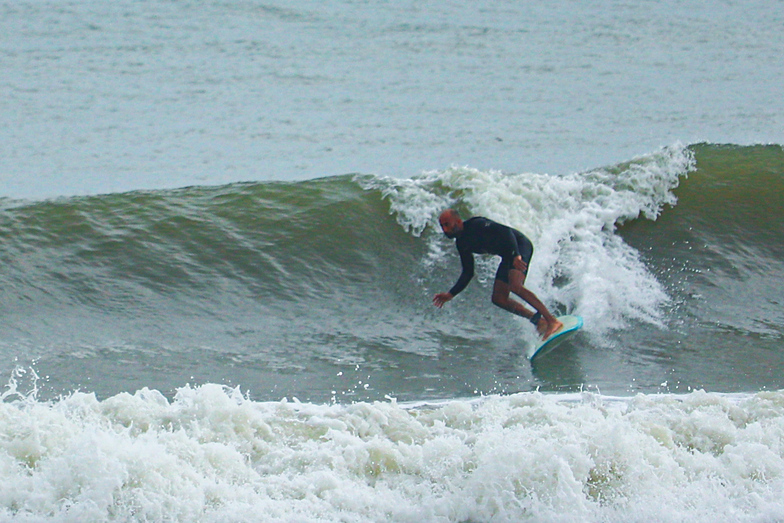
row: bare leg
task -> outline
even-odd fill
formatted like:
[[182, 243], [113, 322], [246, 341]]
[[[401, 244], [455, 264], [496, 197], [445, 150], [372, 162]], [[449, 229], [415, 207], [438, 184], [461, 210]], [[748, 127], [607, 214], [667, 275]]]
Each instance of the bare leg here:
[[529, 304], [542, 315], [537, 326], [537, 330], [541, 337], [545, 339], [562, 327], [562, 323], [555, 318], [533, 292], [524, 287], [525, 273], [512, 268], [509, 272], [509, 284], [499, 280], [495, 280], [492, 301], [496, 305], [520, 316], [530, 319], [534, 314], [517, 301], [510, 298], [509, 293], [513, 292]]
[[500, 280], [496, 279], [494, 283], [492, 298], [492, 303], [497, 306], [517, 315], [527, 319], [531, 319], [534, 313], [523, 306], [522, 304], [515, 300], [510, 298], [511, 288], [509, 284]]

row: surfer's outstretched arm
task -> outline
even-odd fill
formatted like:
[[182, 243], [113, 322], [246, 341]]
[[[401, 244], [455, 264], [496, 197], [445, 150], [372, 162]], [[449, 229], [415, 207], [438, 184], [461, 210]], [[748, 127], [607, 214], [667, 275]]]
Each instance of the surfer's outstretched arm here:
[[469, 252], [460, 252], [460, 257], [462, 269], [460, 276], [450, 291], [444, 293], [440, 293], [434, 296], [433, 302], [436, 307], [441, 308], [444, 304], [452, 299], [466, 287], [474, 275], [474, 260], [473, 255]]
[[441, 308], [447, 302], [451, 300], [454, 296], [451, 293], [447, 292], [445, 293], [440, 293], [435, 295], [433, 299], [433, 303], [437, 308]]

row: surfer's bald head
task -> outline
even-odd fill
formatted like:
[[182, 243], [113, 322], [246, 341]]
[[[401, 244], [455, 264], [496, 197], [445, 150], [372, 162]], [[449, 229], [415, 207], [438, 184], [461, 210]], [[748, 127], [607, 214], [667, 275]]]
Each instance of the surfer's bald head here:
[[439, 223], [445, 235], [449, 238], [455, 238], [463, 231], [463, 222], [458, 212], [453, 209], [447, 209], [440, 214], [439, 219]]

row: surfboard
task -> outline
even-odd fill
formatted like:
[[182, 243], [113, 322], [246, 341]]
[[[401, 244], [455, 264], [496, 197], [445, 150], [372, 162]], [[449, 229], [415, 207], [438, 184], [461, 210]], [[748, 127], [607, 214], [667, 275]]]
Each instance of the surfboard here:
[[535, 346], [534, 350], [531, 354], [530, 359], [532, 361], [551, 351], [565, 341], [573, 336], [583, 325], [583, 320], [581, 316], [567, 315], [557, 317], [557, 319], [563, 323], [563, 327]]

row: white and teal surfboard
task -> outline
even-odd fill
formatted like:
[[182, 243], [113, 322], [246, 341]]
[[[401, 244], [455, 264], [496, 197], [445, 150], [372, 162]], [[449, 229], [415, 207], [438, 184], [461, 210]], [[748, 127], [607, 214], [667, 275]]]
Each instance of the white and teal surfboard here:
[[530, 358], [531, 361], [548, 353], [565, 341], [572, 337], [583, 325], [583, 321], [582, 317], [573, 315], [564, 315], [556, 318], [563, 323], [563, 327], [538, 344], [531, 353]]

